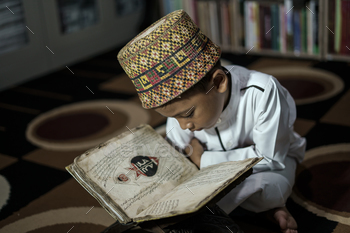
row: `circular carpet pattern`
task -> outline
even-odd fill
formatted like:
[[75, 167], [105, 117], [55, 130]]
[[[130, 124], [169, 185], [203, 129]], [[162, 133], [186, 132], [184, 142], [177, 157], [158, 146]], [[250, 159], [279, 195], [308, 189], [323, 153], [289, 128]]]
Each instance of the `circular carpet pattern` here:
[[149, 113], [139, 105], [135, 103], [127, 101], [97, 100], [99, 101], [89, 101], [76, 103], [59, 107], [36, 117], [33, 121], [29, 123], [26, 132], [27, 139], [32, 143], [42, 148], [61, 151], [82, 150], [91, 148], [127, 130], [137, 126], [143, 123], [148, 123], [150, 119]]
[[11, 187], [9, 183], [4, 176], [0, 175], [0, 207], [0, 211], [6, 205], [8, 200], [10, 196], [10, 191]]
[[[113, 218], [106, 216], [108, 215], [105, 210], [101, 207], [94, 207], [94, 214], [85, 214], [92, 207], [70, 207], [66, 208], [51, 210], [33, 215], [19, 220], [9, 224], [4, 227], [0, 229], [2, 233], [3, 232], [13, 232], [22, 233], [28, 232], [47, 227], [52, 226], [63, 224], [71, 223], [70, 227], [74, 227], [74, 223], [87, 223], [97, 225], [102, 225], [104, 228], [114, 223]], [[68, 228], [66, 232], [70, 229]]]
[[344, 84], [341, 78], [333, 73], [325, 70], [308, 67], [291, 66], [287, 67], [272, 67], [261, 69], [258, 71], [269, 74], [277, 78], [280, 83], [288, 90], [293, 97], [297, 105], [309, 104], [325, 100], [330, 98], [336, 95], [342, 91], [344, 87]]
[[310, 150], [306, 152], [304, 161], [299, 165], [296, 174], [295, 184], [292, 196], [293, 200], [310, 211], [320, 216], [325, 217], [330, 220], [336, 221], [350, 226], [350, 144], [336, 144], [321, 147]]

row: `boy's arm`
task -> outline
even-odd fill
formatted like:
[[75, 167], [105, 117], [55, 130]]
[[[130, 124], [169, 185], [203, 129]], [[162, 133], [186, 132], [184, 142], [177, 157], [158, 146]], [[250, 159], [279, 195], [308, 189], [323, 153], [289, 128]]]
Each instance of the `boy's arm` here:
[[187, 129], [183, 131], [178, 122], [175, 118], [171, 118], [169, 117], [167, 118], [166, 127], [166, 137], [170, 140], [173, 145], [178, 147], [183, 150], [189, 145], [194, 135], [194, 133]]
[[189, 130], [182, 130], [178, 122], [175, 118], [169, 118], [168, 117], [166, 126], [167, 138], [169, 142], [175, 146], [179, 147], [182, 151], [181, 152], [187, 155], [190, 160], [199, 168], [200, 167], [200, 163], [201, 157], [204, 151], [202, 143], [197, 139], [193, 137], [194, 133]]
[[211, 165], [229, 161], [234, 161], [257, 157], [261, 157], [265, 158], [254, 167], [254, 171], [275, 170], [285, 169], [284, 161], [289, 149], [290, 145], [296, 138], [292, 130], [296, 113], [294, 101], [286, 91], [286, 90], [271, 80], [260, 97], [259, 103], [255, 109], [255, 119], [253, 131], [253, 137], [254, 145], [223, 152], [221, 151], [206, 151], [202, 154], [200, 167], [202, 168]]

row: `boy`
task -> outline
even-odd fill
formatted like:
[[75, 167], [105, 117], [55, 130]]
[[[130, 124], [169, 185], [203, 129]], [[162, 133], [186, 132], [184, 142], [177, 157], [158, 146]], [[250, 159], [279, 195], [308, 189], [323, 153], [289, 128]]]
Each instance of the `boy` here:
[[134, 84], [144, 108], [153, 109], [167, 118], [167, 138], [184, 150], [192, 162], [200, 168], [223, 162], [241, 160], [257, 156], [265, 158], [254, 167], [253, 174], [217, 203], [227, 214], [239, 206], [252, 212], [264, 212], [278, 224], [283, 232], [297, 232], [297, 224], [285, 206], [286, 200], [291, 193], [294, 182], [294, 174], [297, 163], [303, 160], [306, 141], [292, 130], [296, 115], [295, 103], [287, 90], [282, 87], [274, 77], [237, 66], [221, 67], [220, 61], [221, 49], [203, 34], [183, 10], [178, 10], [167, 15], [153, 24], [128, 43], [118, 54], [119, 62]]

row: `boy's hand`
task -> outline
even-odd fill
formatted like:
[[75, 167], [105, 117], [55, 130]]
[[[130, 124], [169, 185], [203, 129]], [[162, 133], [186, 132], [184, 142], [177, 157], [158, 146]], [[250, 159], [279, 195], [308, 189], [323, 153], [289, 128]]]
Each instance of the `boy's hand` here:
[[200, 168], [200, 165], [201, 157], [204, 152], [203, 146], [202, 145], [200, 141], [196, 138], [192, 138], [190, 145], [191, 145], [193, 149], [192, 154], [189, 153], [191, 152], [190, 148], [187, 147], [185, 150], [186, 154], [189, 155], [189, 159], [199, 168]]

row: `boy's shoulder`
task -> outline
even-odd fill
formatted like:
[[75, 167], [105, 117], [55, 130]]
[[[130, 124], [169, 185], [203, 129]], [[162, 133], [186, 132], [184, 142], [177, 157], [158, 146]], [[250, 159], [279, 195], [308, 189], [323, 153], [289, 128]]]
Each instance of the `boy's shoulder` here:
[[232, 68], [232, 73], [239, 79], [240, 83], [241, 89], [246, 89], [250, 87], [254, 87], [259, 89], [261, 90], [265, 90], [265, 89], [269, 83], [274, 82], [274, 78], [270, 75], [265, 73], [254, 70], [251, 70], [241, 66], [235, 66], [233, 70]]

